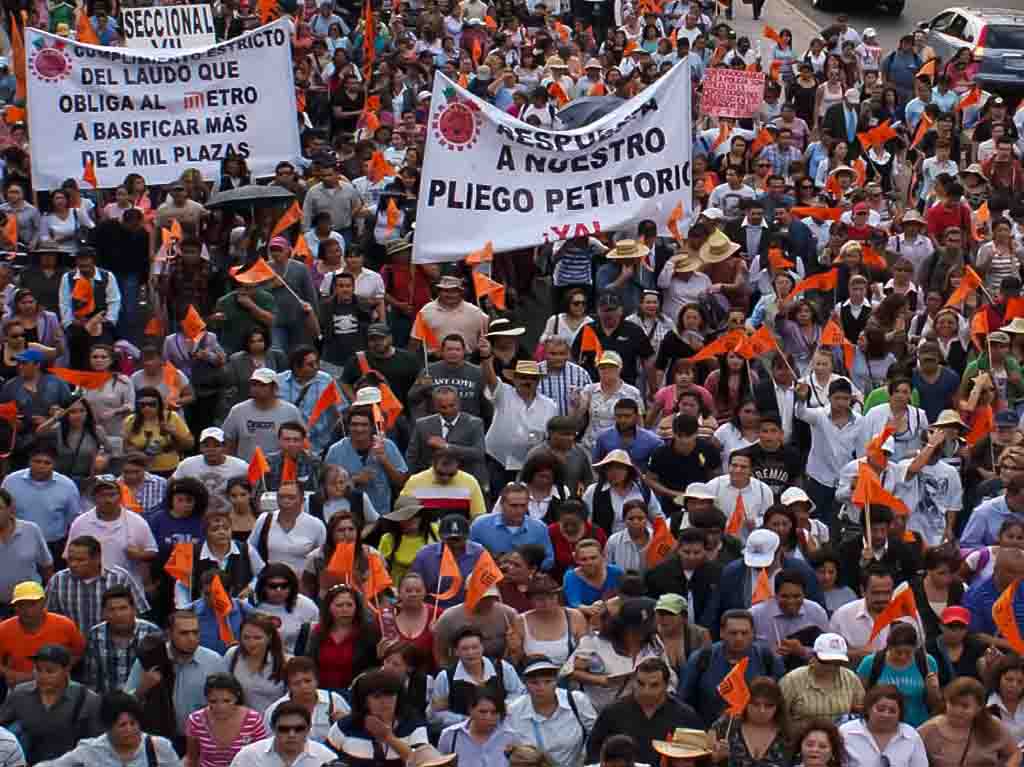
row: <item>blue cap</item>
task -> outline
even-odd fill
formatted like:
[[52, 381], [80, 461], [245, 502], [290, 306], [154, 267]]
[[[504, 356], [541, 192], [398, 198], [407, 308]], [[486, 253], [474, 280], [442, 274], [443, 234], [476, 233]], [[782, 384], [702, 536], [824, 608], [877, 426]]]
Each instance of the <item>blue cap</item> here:
[[1007, 410], [997, 414], [995, 418], [995, 423], [997, 427], [1016, 427], [1019, 422], [1018, 416], [1012, 411]]
[[28, 349], [19, 353], [15, 357], [16, 361], [21, 362], [28, 362], [40, 364], [46, 361], [45, 355], [40, 351], [36, 349]]

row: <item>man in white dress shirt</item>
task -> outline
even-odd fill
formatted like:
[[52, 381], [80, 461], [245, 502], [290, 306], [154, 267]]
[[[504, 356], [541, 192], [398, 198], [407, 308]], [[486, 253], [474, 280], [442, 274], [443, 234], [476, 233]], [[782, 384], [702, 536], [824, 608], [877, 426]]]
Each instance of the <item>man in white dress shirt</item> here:
[[319, 767], [334, 760], [337, 756], [327, 747], [308, 738], [312, 720], [309, 711], [299, 703], [285, 702], [275, 709], [270, 720], [274, 735], [246, 746], [239, 751], [231, 762], [231, 767]]

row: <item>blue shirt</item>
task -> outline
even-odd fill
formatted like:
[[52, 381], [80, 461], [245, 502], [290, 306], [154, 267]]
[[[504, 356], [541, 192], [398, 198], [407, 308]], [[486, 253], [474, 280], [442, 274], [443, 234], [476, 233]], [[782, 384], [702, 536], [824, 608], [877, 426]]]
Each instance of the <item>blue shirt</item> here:
[[575, 569], [566, 570], [563, 580], [563, 591], [567, 606], [576, 608], [582, 605], [589, 605], [608, 596], [617, 589], [619, 581], [625, 572], [616, 565], [606, 564], [606, 580], [600, 589], [592, 587], [576, 574]]
[[[228, 673], [228, 667], [222, 656], [208, 648], [200, 646], [188, 661], [182, 662], [176, 659], [174, 651], [168, 642], [168, 653], [174, 662], [174, 680], [173, 701], [177, 725], [177, 735], [184, 735], [187, 719], [194, 712], [205, 707], [207, 703], [204, 692], [204, 687], [207, 676], [214, 673]], [[133, 695], [140, 685], [143, 670], [140, 662], [137, 658], [133, 663], [124, 689]]]
[[[727, 674], [731, 671], [734, 665], [727, 660], [722, 642], [715, 642], [710, 649], [711, 658], [705, 661], [706, 669], [702, 673], [698, 666], [700, 655], [709, 651], [699, 650], [691, 655], [686, 665], [678, 693], [679, 699], [693, 707], [709, 728], [718, 718], [726, 706], [718, 691], [718, 687]], [[745, 675], [748, 685], [755, 677], [768, 676], [778, 680], [783, 676], [785, 670], [781, 659], [760, 645], [753, 645], [748, 651], [749, 662]], [[766, 667], [764, 662], [771, 659], [771, 667]]]
[[[970, 632], [975, 633], [983, 633], [995, 636], [999, 633], [992, 616], [992, 607], [1001, 595], [1003, 591], [996, 585], [993, 576], [973, 584], [964, 595], [962, 605], [970, 611], [971, 615]], [[1013, 603], [1015, 617], [1019, 626], [1024, 625], [1024, 598], [1023, 586], [1018, 586]]]
[[535, 544], [543, 546], [545, 553], [545, 558], [541, 566], [543, 570], [548, 570], [554, 565], [554, 553], [547, 527], [544, 523], [527, 515], [519, 527], [513, 528], [506, 525], [502, 512], [498, 510], [475, 519], [471, 525], [470, 538], [483, 546], [496, 557], [524, 544]]
[[[906, 668], [898, 669], [885, 662], [877, 684], [892, 684], [904, 695], [904, 715], [902, 721], [914, 727], [918, 727], [930, 718], [926, 694], [926, 684], [915, 659]], [[862, 659], [856, 672], [863, 682], [868, 680], [875, 655], [873, 653]], [[931, 655], [926, 655], [927, 670], [931, 673], [937, 673], [938, 669], [937, 662]]]
[[[286, 371], [277, 375], [278, 397], [298, 406], [307, 424], [321, 395], [333, 382], [332, 376], [323, 371], [318, 371], [310, 382], [302, 384], [296, 379], [292, 371]], [[309, 432], [309, 437], [314, 453], [318, 456], [329, 446], [332, 434], [340, 412], [338, 406], [331, 406], [320, 416]]]
[[[437, 589], [442, 553], [442, 542], [430, 544], [420, 549], [417, 553], [409, 571], [418, 573], [423, 579], [427, 585], [428, 593], [443, 593], [450, 584], [447, 578]], [[482, 545], [473, 541], [467, 541], [465, 550], [462, 554], [456, 557], [456, 563], [463, 579], [463, 584], [457, 594], [451, 600], [441, 600], [440, 605], [445, 608], [463, 603], [465, 596], [465, 585], [484, 549]]]
[[[200, 633], [200, 645], [220, 655], [226, 653], [228, 647], [221, 638], [217, 617], [205, 598], [200, 598], [189, 605], [187, 609], [193, 610], [198, 617]], [[244, 603], [232, 598], [232, 611], [228, 616], [227, 621], [236, 639], [240, 639], [241, 624], [246, 612]]]
[[173, 517], [166, 509], [146, 518], [155, 538], [161, 556], [168, 556], [171, 550], [178, 543], [189, 543], [204, 540], [204, 534], [201, 517], [198, 515], [182, 518]]
[[961, 536], [960, 545], [965, 548], [976, 548], [995, 544], [998, 539], [998, 531], [1003, 523], [1012, 518], [1024, 521], [1024, 514], [1018, 514], [1011, 511], [1008, 506], [1005, 495], [1002, 495], [979, 504], [971, 514]]
[[66, 537], [71, 523], [81, 510], [79, 492], [74, 482], [64, 475], [54, 472], [49, 480], [41, 482], [30, 479], [30, 468], [10, 472], [1, 485], [14, 497], [16, 516], [20, 519], [30, 521], [39, 526], [47, 542], [58, 541]]
[[[619, 296], [622, 301], [624, 314], [628, 315], [638, 310], [644, 289], [656, 289], [655, 273], [639, 264], [635, 269], [633, 276], [618, 288], [613, 289]], [[596, 277], [596, 286], [599, 292], [608, 290], [610, 285], [618, 278], [621, 272], [621, 265], [614, 260], [599, 267]]]
[[652, 431], [638, 427], [634, 437], [630, 443], [626, 444], [621, 433], [616, 426], [612, 426], [598, 434], [593, 450], [593, 459], [595, 463], [603, 459], [607, 454], [616, 449], [623, 449], [628, 453], [633, 464], [639, 471], [643, 472], [647, 470], [650, 458], [654, 451], [665, 445], [665, 441]]
[[[370, 483], [361, 488], [370, 499], [374, 506], [382, 515], [391, 509], [392, 489], [389, 478], [380, 462], [368, 451], [364, 457], [352, 446], [350, 437], [346, 437], [330, 447], [324, 463], [342, 466], [352, 475], [358, 474], [368, 467], [373, 470], [374, 475]], [[408, 468], [404, 458], [393, 442], [385, 437], [384, 446], [387, 460], [399, 472], [406, 473]]]

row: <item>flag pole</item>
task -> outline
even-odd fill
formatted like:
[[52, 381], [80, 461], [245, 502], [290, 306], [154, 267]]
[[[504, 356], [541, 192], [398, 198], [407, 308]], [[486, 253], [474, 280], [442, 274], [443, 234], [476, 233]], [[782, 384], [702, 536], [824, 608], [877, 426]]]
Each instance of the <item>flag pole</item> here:
[[[433, 615], [431, 620], [431, 624], [435, 623], [438, 617], [439, 605], [439, 600], [437, 595], [441, 593], [441, 581], [442, 577], [441, 572], [441, 568], [439, 565], [439, 571], [434, 595], [435, 601]], [[441, 559], [442, 564], [444, 560], [444, 545], [442, 542]]]

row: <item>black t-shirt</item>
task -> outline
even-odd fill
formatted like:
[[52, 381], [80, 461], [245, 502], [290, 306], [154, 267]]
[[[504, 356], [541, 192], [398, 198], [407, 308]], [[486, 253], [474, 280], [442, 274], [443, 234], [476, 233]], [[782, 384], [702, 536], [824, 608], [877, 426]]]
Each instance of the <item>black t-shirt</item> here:
[[794, 486], [803, 472], [803, 462], [800, 455], [795, 448], [789, 445], [785, 445], [777, 451], [767, 451], [758, 443], [736, 451], [734, 453], [751, 457], [753, 477], [767, 484], [772, 490], [776, 500], [780, 498], [783, 492], [789, 487]]
[[[331, 106], [349, 112], [363, 109], [365, 101], [362, 90], [358, 91], [356, 97], [350, 97], [344, 88], [339, 88], [331, 98]], [[355, 131], [360, 116], [335, 118], [332, 112], [332, 133], [351, 133]]]
[[[407, 400], [408, 392], [418, 375], [422, 365], [422, 357], [406, 350], [396, 348], [390, 357], [383, 358], [367, 353], [366, 358], [370, 368], [383, 375], [397, 398], [403, 402]], [[345, 367], [342, 378], [343, 382], [352, 386], [362, 375], [357, 357], [353, 356]]]
[[321, 321], [324, 332], [323, 360], [343, 367], [358, 351], [366, 349], [366, 329], [371, 319], [369, 313], [362, 309], [356, 299], [346, 305], [333, 300], [322, 305]]
[[[653, 356], [655, 352], [646, 332], [637, 324], [623, 320], [610, 335], [606, 335], [600, 323], [596, 322], [591, 325], [604, 351], [614, 351], [619, 354], [623, 362], [621, 376], [624, 381], [632, 385], [636, 385], [638, 362]], [[586, 358], [581, 362], [591, 375], [593, 380], [597, 380], [594, 353], [587, 353]], [[573, 359], [580, 359], [580, 348], [583, 332], [577, 334], [573, 344]]]
[[[681, 494], [690, 483], [697, 482], [708, 482], [721, 465], [721, 455], [719, 450], [714, 447], [710, 441], [698, 439], [695, 449], [687, 456], [675, 451], [671, 443], [657, 448], [651, 455], [647, 469], [656, 478], [659, 483]], [[670, 498], [660, 497], [665, 513], [671, 516], [678, 508]]]

